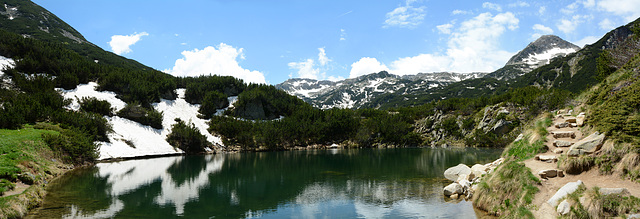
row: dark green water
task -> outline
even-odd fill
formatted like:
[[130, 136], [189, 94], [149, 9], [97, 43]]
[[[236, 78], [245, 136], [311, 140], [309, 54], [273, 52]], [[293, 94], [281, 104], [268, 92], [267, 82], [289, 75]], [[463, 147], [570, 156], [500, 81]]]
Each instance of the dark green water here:
[[462, 163], [470, 166], [476, 163], [487, 163], [497, 159], [501, 151], [496, 149], [446, 149], [414, 148], [410, 149], [375, 149], [296, 151], [231, 154], [200, 156], [170, 157], [97, 164], [93, 167], [71, 171], [48, 186], [49, 193], [42, 207], [31, 214], [29, 218], [473, 218], [478, 217], [470, 202], [446, 203], [442, 194], [443, 187], [450, 183], [442, 175], [446, 168]]

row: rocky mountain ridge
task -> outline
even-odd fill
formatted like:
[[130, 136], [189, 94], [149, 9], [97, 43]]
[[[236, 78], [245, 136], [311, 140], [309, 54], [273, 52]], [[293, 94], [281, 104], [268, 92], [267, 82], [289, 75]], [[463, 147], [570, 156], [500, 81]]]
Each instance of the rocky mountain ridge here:
[[[514, 79], [539, 67], [550, 63], [552, 59], [570, 54], [579, 50], [579, 47], [554, 35], [544, 35], [513, 56], [503, 68], [490, 73], [459, 73], [447, 72], [421, 73], [414, 75], [406, 75], [402, 76], [391, 74], [385, 71], [339, 81], [335, 81], [294, 78], [279, 84], [275, 87], [300, 98], [318, 108], [327, 109], [335, 107], [340, 108], [356, 108], [379, 107], [375, 102], [379, 102], [376, 98], [386, 98], [390, 95], [395, 97], [400, 96], [407, 100], [412, 99], [412, 97], [427, 94], [432, 94], [431, 90], [439, 89], [457, 82], [487, 77], [505, 81]], [[478, 87], [459, 84], [468, 90], [483, 89]], [[493, 90], [490, 85], [488, 90]]]

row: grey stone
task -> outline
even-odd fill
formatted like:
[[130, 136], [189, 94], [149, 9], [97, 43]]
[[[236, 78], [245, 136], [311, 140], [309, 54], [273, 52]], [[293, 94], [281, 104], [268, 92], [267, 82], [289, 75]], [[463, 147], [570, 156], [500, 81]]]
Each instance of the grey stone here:
[[553, 145], [557, 147], [568, 147], [572, 145], [574, 144], [568, 141], [558, 140], [554, 140]]
[[569, 123], [567, 122], [563, 122], [559, 123], [556, 123], [555, 126], [557, 128], [562, 128], [569, 127]]
[[565, 198], [557, 207], [557, 213], [559, 213], [561, 215], [565, 215], [569, 213], [570, 213], [571, 207], [571, 206], [567, 200]]
[[554, 131], [556, 132], [552, 132], [554, 138], [575, 138], [576, 136], [574, 131]]
[[540, 177], [544, 179], [549, 178], [553, 178], [557, 176], [558, 176], [558, 170], [554, 169], [549, 169], [545, 170], [542, 170], [538, 172], [538, 174]]
[[584, 185], [582, 181], [580, 180], [579, 180], [575, 182], [570, 182], [566, 184], [557, 191], [547, 202], [549, 204], [554, 207], [555, 207], [560, 203], [557, 203], [568, 195], [576, 191], [579, 187], [579, 186]]
[[625, 188], [600, 188], [599, 191], [601, 195], [605, 195], [618, 194], [623, 196], [630, 195], [630, 192]]
[[460, 174], [464, 174], [468, 175], [471, 174], [471, 168], [464, 164], [459, 164], [459, 165], [449, 168], [446, 170], [445, 170], [444, 174], [445, 178], [455, 182], [458, 178]]
[[559, 159], [556, 156], [552, 155], [536, 155], [534, 159], [537, 160], [548, 162], [555, 162]]
[[552, 151], [556, 154], [562, 154], [563, 152], [564, 151], [560, 148], [557, 148]]
[[576, 117], [576, 122], [577, 126], [578, 126], [582, 127], [584, 124], [584, 123], [586, 116], [584, 113], [582, 113]]
[[462, 194], [463, 192], [463, 187], [459, 184], [454, 182], [449, 185], [445, 187], [444, 187], [443, 191], [445, 196], [450, 196], [454, 194]]
[[590, 154], [600, 149], [603, 143], [605, 138], [605, 134], [600, 134], [596, 132], [579, 141], [572, 145], [569, 149], [567, 153], [570, 156], [576, 156], [584, 154]]
[[476, 164], [471, 167], [471, 177], [476, 178], [480, 177], [485, 174], [486, 174], [489, 169], [487, 166], [479, 164]]

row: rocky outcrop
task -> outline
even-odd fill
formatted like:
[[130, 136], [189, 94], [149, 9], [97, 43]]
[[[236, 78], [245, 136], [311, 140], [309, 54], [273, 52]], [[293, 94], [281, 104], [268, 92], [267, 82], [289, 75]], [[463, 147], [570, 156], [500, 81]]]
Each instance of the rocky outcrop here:
[[[464, 197], [468, 199], [472, 197], [475, 191], [477, 184], [486, 173], [490, 173], [499, 165], [504, 162], [504, 158], [500, 158], [493, 162], [484, 165], [480, 164], [476, 164], [471, 168], [464, 164], [460, 164], [456, 166], [450, 168], [445, 171], [445, 177], [450, 180], [455, 182], [450, 184], [443, 189], [443, 194], [447, 197], [452, 199], [456, 199], [459, 197]], [[460, 174], [453, 174], [458, 173]], [[452, 178], [457, 177], [454, 179]]]
[[606, 135], [596, 132], [579, 141], [570, 147], [567, 154], [570, 156], [576, 156], [584, 154], [590, 154], [600, 149], [604, 141]]

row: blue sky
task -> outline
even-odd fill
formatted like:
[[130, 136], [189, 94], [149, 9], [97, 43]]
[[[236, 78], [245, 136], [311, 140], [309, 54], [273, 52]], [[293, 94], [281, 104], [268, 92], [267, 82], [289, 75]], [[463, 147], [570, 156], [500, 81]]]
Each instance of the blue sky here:
[[456, 72], [490, 72], [503, 66], [510, 57], [541, 35], [554, 34], [579, 46], [594, 42], [607, 32], [640, 17], [640, 0], [571, 0], [549, 1], [493, 1], [365, 0], [338, 1], [334, 0], [195, 0], [170, 1], [89, 0], [32, 0], [55, 14], [78, 30], [90, 41], [104, 49], [138, 61], [153, 68], [178, 76], [192, 76], [204, 74], [233, 75], [247, 82], [277, 84], [291, 78], [310, 78], [322, 80], [333, 80], [354, 77], [383, 70], [400, 75], [445, 71]]

